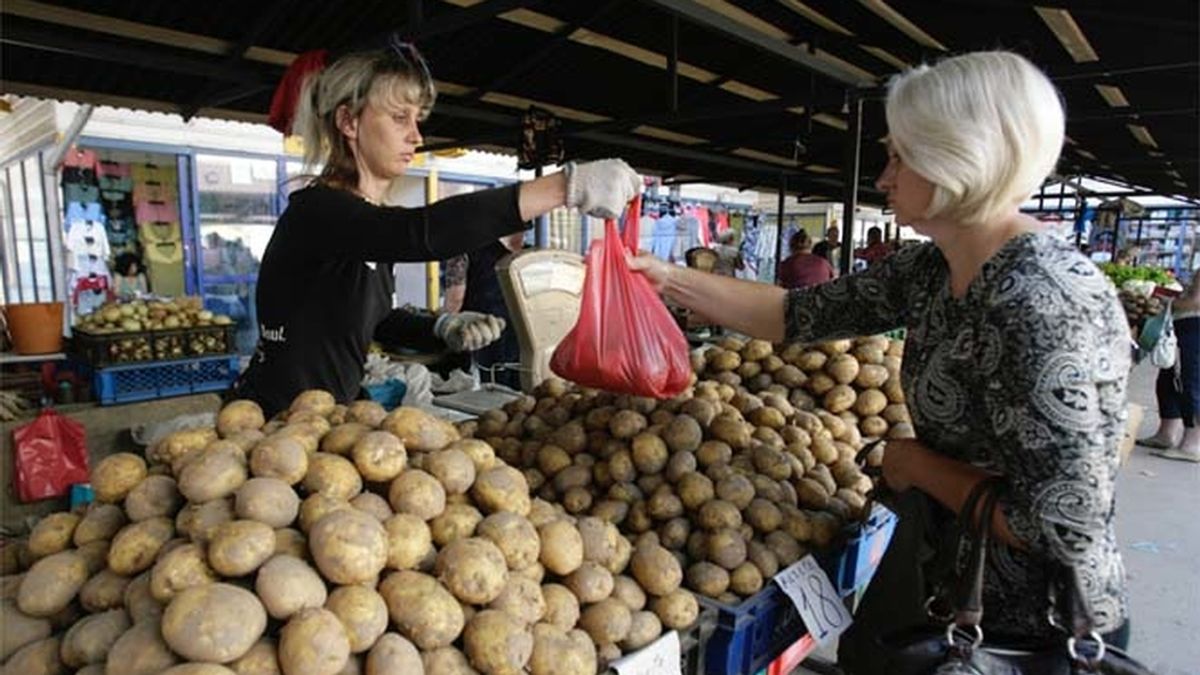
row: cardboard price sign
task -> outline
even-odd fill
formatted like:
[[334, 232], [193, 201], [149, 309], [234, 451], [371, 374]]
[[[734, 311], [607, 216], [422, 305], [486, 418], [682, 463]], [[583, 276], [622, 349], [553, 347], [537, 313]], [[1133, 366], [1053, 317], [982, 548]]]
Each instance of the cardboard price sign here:
[[852, 619], [844, 604], [824, 571], [820, 567], [812, 555], [808, 555], [776, 575], [774, 580], [793, 602], [809, 632], [818, 643], [823, 645], [836, 638], [852, 624]]
[[678, 633], [672, 630], [642, 649], [620, 659], [612, 664], [619, 675], [681, 675], [681, 647]]

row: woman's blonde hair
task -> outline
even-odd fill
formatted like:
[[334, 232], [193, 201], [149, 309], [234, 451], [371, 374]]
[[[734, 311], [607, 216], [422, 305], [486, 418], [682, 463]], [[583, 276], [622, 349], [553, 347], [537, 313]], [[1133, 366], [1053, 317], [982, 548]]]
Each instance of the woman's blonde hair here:
[[925, 217], [952, 220], [967, 224], [989, 222], [1027, 199], [1056, 167], [1065, 134], [1065, 113], [1058, 91], [1042, 71], [1020, 55], [998, 50], [950, 57], [932, 66], [920, 66], [895, 77], [890, 84], [885, 110], [891, 142], [904, 163], [934, 184], [933, 195]]
[[304, 164], [309, 168], [324, 165], [316, 181], [339, 187], [352, 187], [358, 184], [358, 174], [355, 159], [348, 140], [338, 127], [338, 109], [345, 105], [350, 116], [356, 119], [369, 99], [373, 103], [398, 102], [420, 106], [422, 120], [426, 117], [436, 101], [436, 89], [424, 60], [414, 46], [405, 43], [395, 42], [386, 49], [346, 54], [323, 70], [308, 76], [301, 90], [294, 127], [304, 141]]

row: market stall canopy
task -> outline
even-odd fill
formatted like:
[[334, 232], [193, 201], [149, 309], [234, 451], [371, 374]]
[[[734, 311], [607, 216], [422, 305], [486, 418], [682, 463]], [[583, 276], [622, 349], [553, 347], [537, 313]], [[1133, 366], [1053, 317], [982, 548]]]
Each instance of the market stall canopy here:
[[299, 0], [211, 1], [201, 4], [131, 0], [5, 0], [0, 6], [4, 93], [17, 94], [264, 122], [274, 85], [296, 54], [319, 48], [342, 50], [379, 42], [393, 29], [420, 46], [439, 82], [439, 102], [425, 130], [430, 146], [515, 147], [522, 111], [534, 104], [563, 118], [568, 157], [621, 156], [674, 182], [701, 180], [774, 190], [786, 176], [789, 192], [810, 198], [839, 199], [852, 122], [845, 92], [853, 88], [869, 96], [864, 108], [861, 185], [867, 189], [882, 166], [885, 128], [878, 92], [889, 76], [913, 64], [968, 50], [1006, 48], [1025, 54], [1048, 71], [1065, 96], [1070, 122], [1060, 172], [1112, 178], [1162, 194], [1200, 198], [1200, 64], [1197, 60], [1199, 3], [1180, 0], [1141, 3], [1107, 0], [1083, 3], [976, 0], [937, 2], [866, 0], [462, 0], [315, 2]]

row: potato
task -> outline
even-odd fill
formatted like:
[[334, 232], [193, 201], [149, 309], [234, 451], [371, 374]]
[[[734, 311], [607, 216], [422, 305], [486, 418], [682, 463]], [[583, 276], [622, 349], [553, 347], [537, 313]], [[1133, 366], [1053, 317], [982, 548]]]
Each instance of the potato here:
[[645, 606], [647, 601], [646, 594], [633, 578], [625, 575], [614, 576], [611, 597], [621, 601], [632, 611], [637, 611], [642, 610]]
[[341, 509], [327, 515], [314, 525], [309, 534], [310, 547], [314, 561], [324, 577], [335, 583], [348, 584], [370, 582], [383, 570], [388, 558], [388, 535], [384, 526], [368, 514], [352, 509]]
[[235, 577], [249, 574], [257, 569], [273, 555], [275, 546], [275, 533], [271, 526], [257, 521], [247, 520], [234, 520], [218, 526], [208, 544], [208, 560], [212, 568], [221, 575], [228, 577]]
[[95, 663], [104, 663], [111, 648], [118, 638], [129, 629], [130, 623], [125, 611], [121, 609], [116, 609], [85, 617], [69, 629], [63, 637], [60, 650], [62, 661], [65, 665], [76, 668]]
[[4, 664], [3, 673], [17, 675], [58, 675], [67, 672], [59, 656], [61, 642], [58, 637], [48, 637], [31, 642], [14, 652], [11, 658]]
[[352, 449], [362, 437], [374, 429], [370, 426], [362, 423], [348, 422], [333, 427], [320, 441], [319, 450], [323, 452], [339, 455], [348, 455]]
[[298, 523], [301, 530], [306, 533], [310, 532], [313, 526], [324, 517], [336, 511], [343, 510], [356, 510], [348, 501], [340, 499], [321, 493], [314, 493], [303, 500], [300, 506]]
[[235, 400], [225, 404], [216, 416], [216, 429], [222, 438], [226, 438], [238, 432], [249, 430], [260, 430], [266, 422], [262, 408], [253, 400]]
[[778, 529], [781, 524], [783, 516], [778, 507], [773, 503], [764, 499], [755, 499], [746, 509], [745, 520], [760, 533], [766, 534]]
[[422, 652], [422, 662], [425, 675], [478, 675], [478, 671], [471, 667], [465, 655], [455, 647], [445, 647]]
[[715, 495], [715, 488], [712, 481], [705, 475], [692, 472], [682, 476], [676, 486], [676, 490], [683, 506], [689, 511], [693, 512], [700, 508], [706, 503], [714, 499]]
[[730, 573], [730, 590], [743, 596], [753, 595], [761, 590], [764, 584], [764, 578], [758, 567], [753, 562], [745, 562]]
[[162, 620], [162, 637], [174, 652], [189, 660], [224, 663], [235, 660], [245, 654], [262, 635], [266, 627], [267, 615], [258, 598], [252, 593], [242, 588], [224, 583], [214, 583], [183, 590], [175, 596], [165, 610]]
[[444, 511], [446, 499], [445, 489], [438, 480], [428, 473], [418, 469], [408, 469], [393, 480], [389, 489], [389, 502], [396, 513], [410, 513], [426, 520], [432, 519]]
[[502, 511], [488, 516], [476, 527], [476, 535], [487, 539], [497, 546], [503, 555], [509, 569], [524, 569], [537, 562], [541, 551], [541, 543], [537, 531], [529, 520], [515, 513]]
[[153, 564], [160, 549], [174, 534], [174, 526], [168, 518], [160, 517], [142, 521], [125, 526], [114, 536], [108, 555], [108, 565], [115, 573], [127, 576], [133, 575], [147, 569]]
[[299, 511], [300, 500], [290, 485], [278, 478], [252, 478], [238, 488], [235, 499], [235, 511], [239, 518], [257, 521], [276, 529], [287, 527], [295, 521]]
[[[911, 439], [916, 438], [915, 430], [911, 424], [902, 422], [892, 425], [887, 435], [888, 439]], [[881, 458], [883, 447], [876, 448], [879, 452]], [[872, 466], [878, 466], [881, 464], [872, 464]]]
[[707, 559], [731, 571], [746, 561], [747, 554], [745, 540], [738, 530], [725, 528], [711, 532], [707, 539]]
[[728, 412], [723, 412], [714, 418], [709, 427], [709, 433], [716, 439], [724, 442], [734, 449], [744, 449], [749, 447], [753, 427]]
[[747, 508], [756, 495], [753, 484], [748, 478], [739, 474], [734, 474], [717, 482], [716, 491], [718, 497], [735, 505], [739, 510]]
[[204, 548], [195, 544], [187, 543], [172, 550], [159, 558], [152, 568], [150, 575], [150, 594], [160, 602], [169, 602], [177, 593], [187, 589], [216, 581], [216, 575], [208, 563]]
[[368, 650], [385, 631], [388, 623], [388, 608], [381, 595], [372, 588], [358, 585], [340, 586], [330, 594], [324, 607], [339, 619], [349, 639], [351, 653], [360, 653]]
[[289, 675], [337, 675], [350, 659], [350, 641], [340, 621], [334, 613], [322, 608], [308, 608], [294, 615], [281, 630], [278, 651], [279, 662], [283, 671]]
[[698, 448], [703, 440], [703, 431], [699, 422], [689, 415], [678, 415], [666, 427], [663, 432], [662, 437], [672, 452], [693, 452]]
[[313, 454], [309, 459], [308, 469], [303, 480], [303, 486], [310, 493], [321, 493], [340, 500], [348, 500], [361, 492], [363, 487], [362, 478], [353, 463], [341, 455], [319, 452]]
[[541, 586], [533, 579], [516, 574], [511, 574], [508, 578], [506, 585], [499, 595], [489, 604], [489, 608], [506, 612], [524, 625], [531, 625], [541, 620], [547, 609]]
[[889, 402], [887, 396], [881, 391], [877, 389], [865, 389], [859, 393], [857, 398], [854, 403], [853, 410], [858, 416], [863, 417], [878, 415], [887, 407]]
[[386, 566], [395, 569], [415, 569], [433, 550], [431, 531], [427, 524], [418, 517], [411, 514], [396, 514], [383, 523], [387, 540], [386, 559]]
[[572, 524], [564, 520], [557, 520], [546, 524], [538, 529], [540, 544], [539, 562], [549, 571], [560, 576], [568, 575], [580, 567], [583, 561], [583, 541], [579, 530]]
[[609, 430], [613, 437], [619, 439], [628, 439], [632, 438], [643, 431], [647, 426], [647, 420], [643, 415], [633, 410], [619, 410], [613, 416], [609, 422]]
[[157, 675], [179, 661], [171, 651], [161, 634], [158, 622], [136, 623], [113, 643], [107, 655], [107, 673], [118, 673], [132, 675]]
[[628, 607], [616, 599], [607, 598], [589, 606], [583, 611], [578, 625], [583, 630], [598, 644], [612, 644], [625, 639], [628, 635], [632, 626], [632, 614]]
[[124, 501], [125, 510], [131, 520], [140, 521], [158, 517], [173, 517], [181, 507], [183, 502], [176, 481], [171, 477], [160, 475], [150, 475], [143, 480], [129, 492]]
[[828, 374], [839, 384], [848, 384], [854, 381], [859, 374], [860, 366], [859, 361], [849, 354], [839, 354], [831, 357], [825, 365], [824, 370]]
[[87, 612], [98, 612], [125, 605], [124, 593], [131, 580], [127, 577], [118, 575], [110, 570], [105, 569], [88, 579], [79, 590], [80, 603]]
[[880, 416], [867, 416], [861, 420], [858, 427], [862, 435], [869, 437], [883, 437], [887, 435], [889, 428], [888, 422]]
[[379, 426], [388, 413], [382, 405], [375, 401], [359, 400], [351, 403], [347, 406], [346, 419], [349, 422], [356, 422], [364, 424], [374, 428]]
[[733, 451], [729, 444], [722, 441], [714, 440], [709, 440], [702, 443], [696, 452], [697, 461], [702, 466], [707, 467], [728, 464], [732, 457]]
[[393, 514], [391, 508], [386, 499], [372, 492], [362, 492], [348, 502], [354, 508], [370, 515], [381, 522], [386, 522]]
[[[594, 645], [586, 635], [579, 631], [568, 632], [557, 626], [543, 622], [533, 627], [533, 649], [528, 664], [528, 670], [533, 675], [590, 675], [597, 672], [597, 657]], [[643, 631], [649, 630], [643, 627]]]
[[466, 626], [463, 635], [464, 648], [473, 667], [485, 673], [501, 675], [522, 673], [531, 656], [533, 648], [533, 637], [531, 632], [508, 614], [497, 610], [483, 610], [475, 615]]
[[714, 530], [724, 528], [738, 528], [742, 523], [742, 515], [738, 508], [730, 502], [718, 499], [714, 499], [704, 504], [700, 509], [697, 516], [697, 523], [702, 527], [708, 530]]
[[247, 469], [244, 456], [237, 449], [222, 447], [205, 448], [198, 457], [185, 466], [179, 476], [178, 490], [189, 502], [200, 503], [231, 496], [247, 479]]
[[403, 406], [397, 408], [384, 418], [381, 424], [382, 429], [396, 435], [409, 451], [430, 452], [443, 449], [452, 442], [459, 440], [459, 433], [452, 424], [417, 408]]
[[721, 349], [712, 349], [706, 354], [707, 360], [708, 370], [714, 374], [736, 370], [742, 364], [742, 358], [738, 353]]
[[5, 599], [0, 605], [0, 616], [3, 616], [3, 624], [0, 628], [0, 664], [23, 647], [27, 645], [49, 637], [54, 629], [48, 619], [28, 616], [19, 610], [14, 602]]
[[806, 475], [806, 479], [814, 480], [819, 483], [828, 495], [832, 495], [836, 491], [838, 486], [827, 465], [816, 465]]
[[670, 454], [666, 442], [656, 434], [642, 433], [634, 437], [631, 442], [631, 457], [634, 465], [641, 474], [657, 474], [664, 469], [669, 459]]
[[288, 555], [276, 555], [266, 562], [259, 570], [255, 580], [255, 590], [267, 613], [274, 619], [286, 620], [303, 609], [321, 607], [326, 604], [327, 594], [324, 582], [314, 569], [301, 559]]
[[476, 477], [474, 461], [465, 453], [460, 450], [452, 449], [446, 449], [441, 451], [430, 453], [425, 459], [424, 469], [435, 477], [443, 486], [448, 494], [465, 494], [474, 482]]
[[437, 556], [436, 572], [449, 590], [460, 600], [467, 603], [481, 605], [489, 603], [499, 595], [507, 582], [508, 572], [505, 559], [499, 548], [489, 540], [481, 537], [455, 540], [442, 549]]
[[545, 606], [544, 621], [565, 630], [569, 630], [575, 626], [579, 619], [581, 611], [578, 599], [567, 587], [557, 584], [546, 584], [541, 588]]
[[718, 597], [728, 589], [730, 581], [729, 573], [720, 566], [708, 561], [700, 561], [689, 567], [686, 574], [687, 584], [689, 588], [705, 596], [712, 598]]
[[585, 561], [579, 568], [564, 579], [564, 583], [579, 599], [581, 603], [591, 603], [598, 602], [610, 596], [614, 587], [614, 581], [612, 573], [598, 563]]
[[93, 541], [104, 540], [110, 540], [127, 522], [125, 515], [118, 505], [93, 503], [88, 508], [83, 517], [75, 527], [72, 534], [73, 544], [78, 547]]
[[289, 555], [302, 559], [309, 559], [307, 539], [303, 533], [293, 528], [281, 528], [275, 531], [275, 544], [274, 555], [282, 554]]
[[105, 503], [119, 503], [139, 483], [147, 476], [146, 462], [139, 456], [129, 453], [115, 453], [101, 460], [91, 471], [90, 479], [96, 500]]
[[162, 675], [237, 675], [234, 671], [222, 665], [207, 663], [188, 663], [173, 666], [162, 672]]
[[28, 541], [28, 551], [35, 559], [44, 557], [67, 549], [72, 542], [75, 529], [82, 520], [80, 516], [69, 512], [51, 513], [38, 521], [31, 531]]
[[473, 462], [477, 474], [495, 467], [496, 461], [494, 449], [484, 441], [476, 439], [461, 439], [450, 444], [446, 449], [459, 451], [465, 453]]
[[758, 339], [751, 339], [742, 349], [740, 354], [743, 362], [752, 361], [760, 361], [773, 353], [773, 346], [769, 341]]
[[630, 568], [634, 577], [646, 592], [652, 595], [661, 596], [668, 594], [677, 589], [682, 581], [683, 574], [678, 560], [666, 549], [656, 544], [639, 545], [634, 551], [630, 563]]
[[794, 563], [807, 553], [797, 540], [785, 531], [780, 530], [767, 535], [764, 539], [764, 543], [776, 557], [779, 567], [784, 568]]
[[277, 478], [290, 485], [298, 484], [307, 474], [309, 457], [301, 441], [297, 437], [277, 434], [265, 438], [251, 451], [249, 466], [251, 474], [256, 477], [269, 478]]
[[528, 483], [521, 472], [509, 466], [500, 465], [488, 470], [478, 475], [470, 493], [476, 504], [484, 513], [489, 514], [501, 511], [509, 511], [524, 516], [529, 513], [531, 503]]
[[380, 583], [379, 590], [388, 607], [390, 617], [402, 634], [423, 650], [430, 650], [448, 646], [458, 638], [464, 628], [465, 618], [461, 606], [451, 593], [431, 576], [408, 570], [403, 570], [389, 575]]
[[72, 550], [66, 550], [41, 558], [25, 574], [17, 591], [17, 607], [27, 615], [37, 617], [52, 616], [68, 606], [88, 578], [88, 565], [83, 556]]
[[695, 623], [699, 613], [699, 604], [693, 594], [685, 589], [678, 589], [668, 594], [651, 600], [651, 608], [661, 621], [663, 626], [668, 629], [683, 630]]
[[397, 633], [384, 633], [370, 649], [366, 662], [366, 675], [397, 675], [406, 674], [421, 675], [426, 672], [421, 657], [420, 653], [412, 643]]
[[310, 412], [320, 416], [325, 416], [332, 413], [337, 403], [332, 394], [324, 390], [310, 389], [302, 392], [294, 398], [287, 411], [289, 420], [298, 413]]
[[229, 668], [239, 675], [281, 675], [277, 654], [277, 646], [275, 640], [265, 637], [257, 641], [246, 654], [229, 664]]

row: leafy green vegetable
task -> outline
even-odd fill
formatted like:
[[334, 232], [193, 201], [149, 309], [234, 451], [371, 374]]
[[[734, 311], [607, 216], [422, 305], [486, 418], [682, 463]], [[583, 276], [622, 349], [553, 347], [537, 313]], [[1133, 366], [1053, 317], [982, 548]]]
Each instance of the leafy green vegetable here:
[[1117, 288], [1121, 288], [1124, 283], [1131, 280], [1151, 281], [1159, 285], [1165, 285], [1173, 282], [1173, 277], [1161, 268], [1146, 266], [1123, 265], [1114, 263], [1102, 263], [1098, 266], [1112, 281]]

